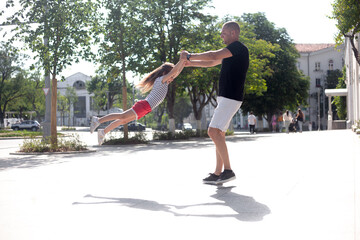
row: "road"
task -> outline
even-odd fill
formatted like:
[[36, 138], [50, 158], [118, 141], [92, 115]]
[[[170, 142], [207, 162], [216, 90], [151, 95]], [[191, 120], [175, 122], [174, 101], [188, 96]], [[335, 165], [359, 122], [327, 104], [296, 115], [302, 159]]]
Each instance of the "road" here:
[[8, 154], [16, 149], [21, 140], [0, 140], [0, 239], [8, 240], [89, 239], [197, 239], [217, 240], [221, 238], [255, 240], [271, 239], [282, 240], [360, 240], [359, 218], [360, 180], [359, 174], [360, 138], [350, 131], [305, 132], [301, 134], [265, 134], [249, 135], [241, 134], [227, 138], [231, 160], [237, 179], [222, 186], [203, 185], [200, 180], [213, 170], [215, 162], [215, 147], [209, 139], [193, 139], [188, 141], [156, 142], [146, 145], [118, 146], [96, 146], [96, 134], [80, 133], [80, 138], [87, 141], [95, 153], [60, 155], [16, 156]]

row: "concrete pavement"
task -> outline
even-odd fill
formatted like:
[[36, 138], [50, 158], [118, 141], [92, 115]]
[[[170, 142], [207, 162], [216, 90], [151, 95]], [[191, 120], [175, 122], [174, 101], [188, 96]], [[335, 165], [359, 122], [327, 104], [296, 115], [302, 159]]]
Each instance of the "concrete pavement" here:
[[[219, 187], [201, 184], [201, 179], [214, 170], [215, 147], [210, 140], [199, 140], [168, 142], [157, 142], [147, 145], [93, 147], [98, 152], [86, 154], [26, 156], [13, 156], [8, 153], [17, 149], [20, 140], [0, 140], [0, 240], [97, 239], [205, 239], [209, 240], [223, 238], [235, 239], [318, 240], [360, 240], [360, 217], [359, 213], [360, 185], [359, 169], [360, 151], [360, 138], [348, 130], [305, 132], [301, 134], [276, 134], [238, 135], [227, 139], [233, 169], [237, 176], [236, 180]], [[81, 134], [80, 137], [90, 143], [96, 144], [96, 135]]]

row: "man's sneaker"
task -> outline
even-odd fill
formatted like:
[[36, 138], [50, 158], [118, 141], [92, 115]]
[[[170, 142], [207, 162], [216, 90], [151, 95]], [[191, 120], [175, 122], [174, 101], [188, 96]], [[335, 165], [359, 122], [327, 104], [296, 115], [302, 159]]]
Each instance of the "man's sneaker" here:
[[219, 176], [215, 174], [211, 173], [209, 173], [209, 176], [203, 179], [203, 183], [208, 184], [217, 184], [217, 180], [219, 179]]
[[224, 170], [220, 175], [218, 180], [217, 181], [216, 180], [217, 184], [221, 184], [229, 181], [237, 179], [236, 178], [236, 177], [233, 171], [231, 170]]
[[99, 129], [98, 132], [98, 144], [101, 145], [102, 145], [102, 144], [104, 141], [105, 136], [104, 129]]
[[96, 128], [100, 125], [99, 118], [95, 116], [93, 116], [91, 121], [90, 128], [90, 133], [93, 133]]

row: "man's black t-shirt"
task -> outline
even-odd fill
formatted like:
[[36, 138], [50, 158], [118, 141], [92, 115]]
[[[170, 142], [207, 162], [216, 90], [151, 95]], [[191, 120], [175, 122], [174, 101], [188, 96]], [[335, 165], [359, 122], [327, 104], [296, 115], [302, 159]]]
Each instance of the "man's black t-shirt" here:
[[219, 87], [219, 92], [218, 96], [220, 96], [239, 101], [243, 101], [244, 89], [245, 80], [247, 71], [249, 66], [249, 53], [247, 47], [238, 41], [235, 41], [226, 47], [232, 54], [233, 56], [222, 60], [222, 64], [220, 76]]

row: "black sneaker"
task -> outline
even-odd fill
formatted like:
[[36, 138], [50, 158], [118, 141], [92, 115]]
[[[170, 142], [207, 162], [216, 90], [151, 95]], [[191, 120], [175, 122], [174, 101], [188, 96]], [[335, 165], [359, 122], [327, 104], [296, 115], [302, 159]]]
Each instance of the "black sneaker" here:
[[229, 181], [237, 179], [236, 178], [236, 177], [233, 171], [231, 170], [224, 170], [220, 175], [218, 181], [217, 179], [217, 184], [219, 184], [224, 183]]
[[219, 176], [215, 174], [211, 173], [209, 173], [209, 176], [203, 179], [203, 183], [208, 184], [217, 184], [217, 180], [219, 180]]

